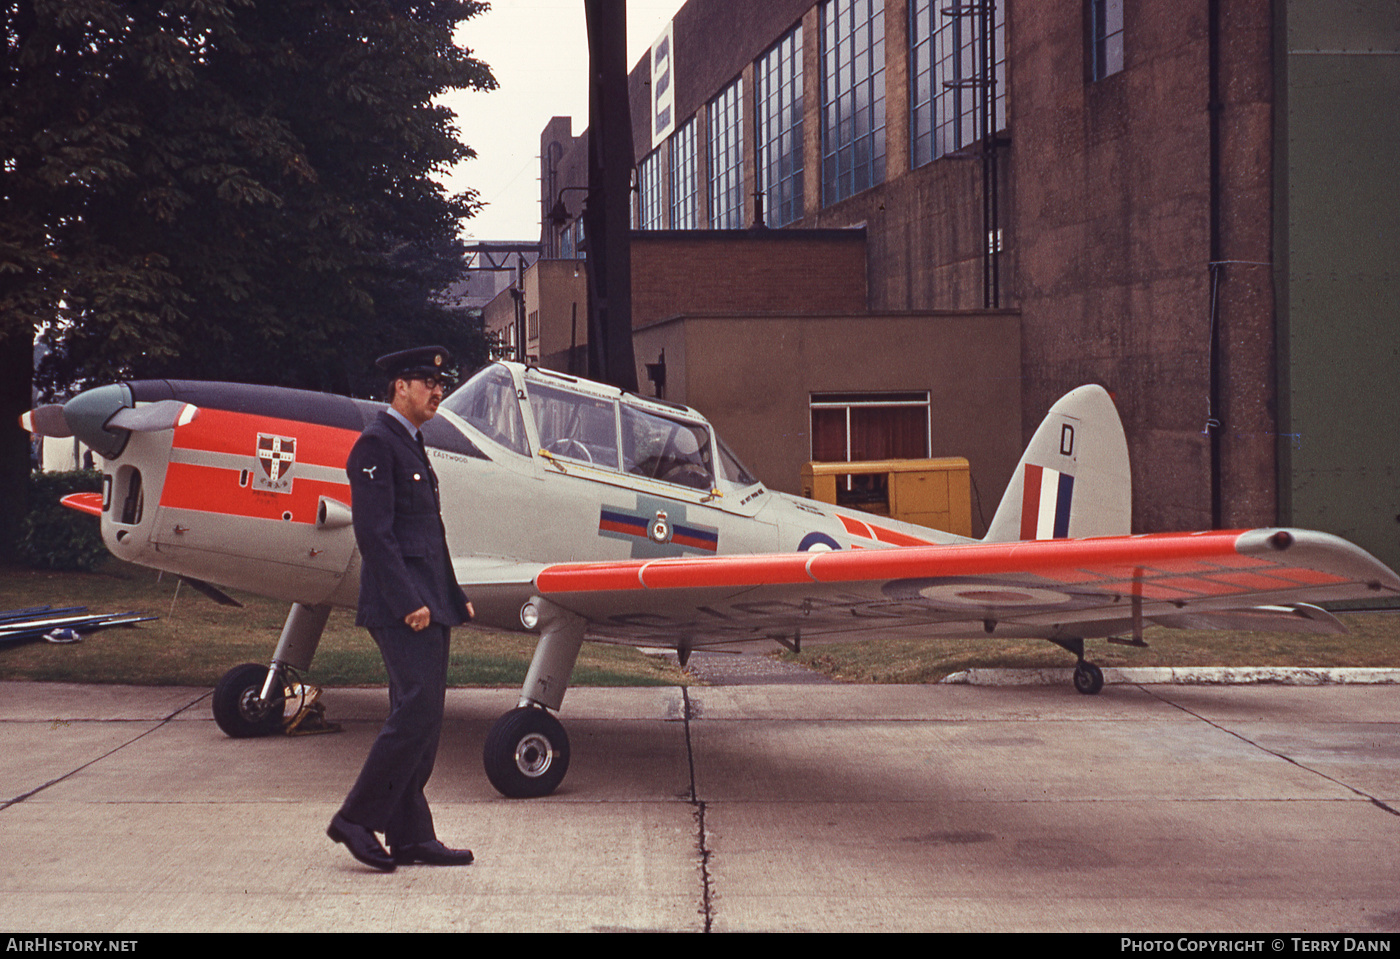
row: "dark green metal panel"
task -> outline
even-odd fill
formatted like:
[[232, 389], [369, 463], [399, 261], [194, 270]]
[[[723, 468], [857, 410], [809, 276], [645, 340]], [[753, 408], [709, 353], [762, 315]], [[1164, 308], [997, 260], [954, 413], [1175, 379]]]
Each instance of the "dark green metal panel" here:
[[1391, 0], [1288, 0], [1280, 145], [1284, 151], [1279, 216], [1285, 218], [1280, 340], [1286, 403], [1283, 454], [1286, 523], [1339, 533], [1393, 566], [1400, 565], [1400, 5]]

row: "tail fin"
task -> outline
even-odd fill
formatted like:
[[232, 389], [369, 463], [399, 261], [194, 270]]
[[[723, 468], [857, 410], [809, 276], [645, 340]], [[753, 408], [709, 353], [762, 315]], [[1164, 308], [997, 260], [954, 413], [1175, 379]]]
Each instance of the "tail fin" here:
[[1087, 385], [1073, 390], [1057, 401], [1033, 436], [1005, 492], [984, 541], [991, 542], [1129, 534], [1131, 530], [1131, 476], [1125, 435], [1113, 401], [1101, 386]]

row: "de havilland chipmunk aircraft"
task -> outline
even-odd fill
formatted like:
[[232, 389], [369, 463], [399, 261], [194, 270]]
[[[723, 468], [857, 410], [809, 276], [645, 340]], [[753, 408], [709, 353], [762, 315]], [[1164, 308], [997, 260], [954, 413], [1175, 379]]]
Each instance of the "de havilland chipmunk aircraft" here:
[[[545, 370], [502, 361], [486, 366], [444, 399], [423, 432], [440, 485], [444, 521], [458, 579], [474, 603], [479, 624], [539, 634], [518, 706], [495, 722], [484, 746], [488, 778], [507, 797], [552, 793], [568, 770], [569, 740], [556, 717], [583, 639], [676, 649], [683, 663], [694, 649], [790, 647], [878, 635], [1043, 638], [1075, 655], [1074, 686], [1083, 693], [1098, 693], [1104, 676], [1084, 655], [1084, 640], [1110, 638], [1140, 645], [1143, 626], [1344, 632], [1342, 624], [1314, 602], [1400, 595], [1400, 577], [1366, 552], [1328, 533], [1283, 529], [1130, 535], [1131, 499], [1127, 445], [1114, 405], [1102, 387], [1082, 386], [1056, 402], [1034, 435], [981, 541], [769, 490], [744, 467], [696, 410]], [[295, 677], [309, 667], [331, 608], [355, 606], [360, 575], [345, 457], [381, 404], [283, 388], [193, 381], [147, 380], [101, 386], [23, 416], [25, 428], [44, 435], [75, 435], [103, 457], [103, 491], [64, 500], [99, 516], [104, 542], [121, 559], [178, 574], [214, 598], [228, 599], [217, 587], [242, 589], [293, 604], [270, 663], [236, 666], [216, 686], [212, 710], [221, 729], [235, 738], [278, 732]]]

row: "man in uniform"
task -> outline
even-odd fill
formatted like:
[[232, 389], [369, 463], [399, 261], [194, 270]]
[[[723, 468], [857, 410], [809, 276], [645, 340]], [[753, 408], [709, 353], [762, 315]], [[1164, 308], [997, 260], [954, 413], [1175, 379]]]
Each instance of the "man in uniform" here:
[[[386, 873], [406, 864], [463, 865], [473, 861], [471, 850], [448, 848], [438, 840], [423, 789], [432, 772], [443, 718], [451, 626], [471, 620], [473, 608], [456, 581], [449, 556], [435, 476], [419, 428], [435, 415], [453, 359], [442, 347], [425, 347], [382, 356], [375, 363], [389, 378], [390, 405], [364, 431], [348, 456], [354, 531], [361, 556], [361, 581], [356, 624], [367, 627], [382, 654], [389, 680], [390, 711], [357, 780], [326, 833], [362, 863]], [[384, 833], [389, 849], [385, 849], [375, 834]]]

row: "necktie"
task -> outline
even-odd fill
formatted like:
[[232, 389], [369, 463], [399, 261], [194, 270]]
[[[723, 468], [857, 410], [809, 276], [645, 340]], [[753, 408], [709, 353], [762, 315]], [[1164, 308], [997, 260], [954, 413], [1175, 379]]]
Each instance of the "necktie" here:
[[415, 431], [416, 440], [424, 463], [426, 467], [431, 481], [434, 494], [436, 498], [438, 491], [438, 482], [427, 453], [423, 436], [421, 431]]

